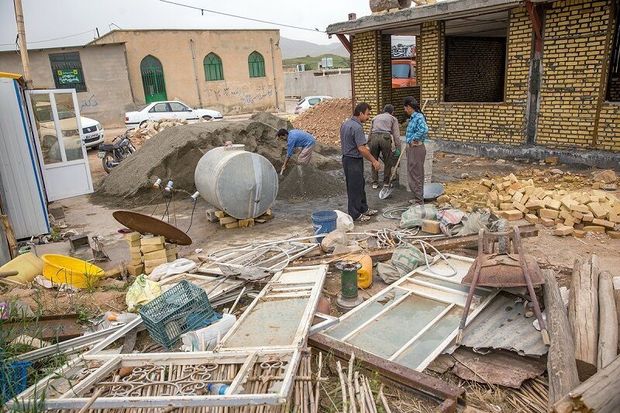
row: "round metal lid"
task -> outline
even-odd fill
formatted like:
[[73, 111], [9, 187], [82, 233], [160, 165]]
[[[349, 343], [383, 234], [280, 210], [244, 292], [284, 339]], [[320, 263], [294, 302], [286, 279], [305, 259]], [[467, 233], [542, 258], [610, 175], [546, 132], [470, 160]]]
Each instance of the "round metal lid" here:
[[167, 242], [168, 242], [180, 245], [188, 245], [192, 244], [192, 240], [189, 236], [179, 229], [159, 219], [132, 211], [115, 211], [112, 216], [120, 223], [130, 229], [143, 234], [152, 234], [158, 236], [164, 236]]

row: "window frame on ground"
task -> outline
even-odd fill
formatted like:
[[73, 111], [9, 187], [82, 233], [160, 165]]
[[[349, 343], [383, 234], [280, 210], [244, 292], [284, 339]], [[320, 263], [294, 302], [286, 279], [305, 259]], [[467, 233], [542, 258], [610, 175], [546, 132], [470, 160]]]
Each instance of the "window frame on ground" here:
[[[442, 86], [442, 103], [504, 103], [506, 98], [506, 87], [508, 67], [508, 49], [510, 14], [507, 13], [503, 20], [494, 20], [489, 16], [490, 20], [484, 23], [465, 25], [457, 20], [449, 21], [444, 21], [443, 57], [442, 68], [443, 73]], [[486, 60], [474, 59], [477, 50], [494, 50], [501, 54], [501, 58], [493, 58], [489, 55]], [[468, 90], [458, 90], [458, 86], [463, 84], [463, 71], [467, 72], [464, 77], [471, 80]], [[463, 59], [469, 59], [470, 66], [463, 63]], [[490, 82], [480, 83], [490, 78], [494, 80]], [[460, 50], [458, 45], [460, 41]], [[490, 69], [494, 69], [495, 73]]]
[[615, 16], [614, 20], [615, 24], [613, 38], [613, 43], [611, 44], [610, 57], [607, 80], [606, 101], [620, 103], [620, 0], [612, 1], [612, 12]]
[[257, 51], [253, 51], [248, 57], [248, 69], [250, 78], [257, 78], [266, 77], [265, 67], [265, 63], [263, 55]]
[[[78, 92], [86, 92], [87, 90], [81, 61], [79, 52], [63, 52], [59, 53], [51, 53], [48, 55], [56, 89], [74, 89]], [[72, 77], [78, 81], [71, 81]]]
[[210, 52], [204, 57], [203, 61], [203, 65], [205, 76], [206, 81], [217, 81], [224, 80], [223, 63], [221, 58], [216, 53]]

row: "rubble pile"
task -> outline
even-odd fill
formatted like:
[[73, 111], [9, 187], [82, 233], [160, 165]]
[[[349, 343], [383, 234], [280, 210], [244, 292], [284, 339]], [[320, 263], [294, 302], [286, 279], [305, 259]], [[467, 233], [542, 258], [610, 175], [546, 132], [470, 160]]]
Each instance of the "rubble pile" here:
[[316, 137], [318, 142], [331, 146], [340, 146], [339, 132], [341, 124], [352, 115], [352, 103], [351, 99], [339, 98], [341, 99], [333, 99], [325, 100], [303, 113], [293, 121], [293, 127], [307, 131]]
[[[456, 208], [464, 209], [469, 212], [477, 208], [487, 208], [511, 221], [525, 218], [530, 223], [540, 223], [547, 227], [555, 227], [554, 234], [559, 236], [574, 235], [582, 238], [586, 232], [605, 233], [614, 238], [619, 236], [620, 212], [620, 202], [614, 193], [585, 187], [591, 182], [584, 177], [566, 174], [559, 170], [551, 169], [552, 178], [547, 177], [544, 171], [535, 170], [534, 177], [526, 180], [520, 179], [513, 174], [504, 177], [480, 180], [479, 185], [472, 186], [470, 181], [468, 187], [456, 191], [448, 189], [447, 194], [437, 198], [440, 204], [447, 203]], [[613, 188], [617, 179], [612, 171], [604, 171], [595, 175], [592, 188]]]
[[145, 141], [150, 139], [158, 133], [166, 129], [175, 126], [184, 125], [188, 124], [186, 120], [172, 119], [163, 119], [159, 120], [149, 120], [142, 123], [138, 128], [128, 131], [128, 135], [132, 141], [136, 146], [141, 146]]

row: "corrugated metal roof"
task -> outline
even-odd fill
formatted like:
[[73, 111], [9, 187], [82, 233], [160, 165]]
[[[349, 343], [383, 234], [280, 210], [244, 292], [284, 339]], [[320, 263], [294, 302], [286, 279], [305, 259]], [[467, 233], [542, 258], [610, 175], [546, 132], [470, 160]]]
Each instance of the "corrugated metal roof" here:
[[464, 332], [464, 336], [461, 344], [477, 351], [483, 351], [490, 348], [514, 351], [522, 355], [542, 356], [548, 352], [548, 347], [543, 343], [541, 335], [533, 326], [534, 317], [525, 318], [523, 308], [523, 302], [516, 302], [517, 296], [508, 293], [502, 292], [468, 325]]

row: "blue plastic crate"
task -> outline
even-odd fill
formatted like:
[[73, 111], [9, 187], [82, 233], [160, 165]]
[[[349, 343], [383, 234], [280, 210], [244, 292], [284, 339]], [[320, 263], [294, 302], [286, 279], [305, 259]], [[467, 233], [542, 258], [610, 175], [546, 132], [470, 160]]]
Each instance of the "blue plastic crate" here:
[[157, 298], [143, 306], [140, 310], [141, 317], [152, 339], [168, 349], [172, 348], [179, 340], [182, 334], [208, 326], [219, 319], [221, 315], [215, 312], [208, 299], [206, 292], [201, 288], [183, 279], [183, 281], [162, 294]]

